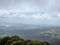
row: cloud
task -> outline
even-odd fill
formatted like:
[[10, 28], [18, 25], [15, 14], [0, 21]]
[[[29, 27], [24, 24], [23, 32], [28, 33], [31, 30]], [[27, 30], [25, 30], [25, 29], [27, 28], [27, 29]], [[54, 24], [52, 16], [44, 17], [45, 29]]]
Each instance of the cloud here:
[[[60, 22], [60, 7], [59, 3], [60, 5], [60, 0], [0, 0], [0, 21], [5, 21], [6, 23], [7, 20], [11, 22], [16, 22], [17, 21], [18, 23], [19, 21], [22, 22], [29, 23], [27, 22], [34, 23], [32, 22], [40, 24], [41, 23], [46, 23], [47, 22], [49, 24], [55, 24], [53, 23], [58, 24], [56, 23]], [[14, 21], [14, 20], [15, 20], [15, 21]]]
[[50, 20], [56, 19], [54, 20], [59, 19], [60, 19], [60, 13], [59, 12], [55, 13], [57, 12], [53, 13], [45, 13], [47, 12], [43, 13], [39, 12], [41, 13], [36, 12], [38, 13], [33, 12], [35, 13], [31, 12], [25, 12], [13, 11], [4, 10], [0, 10], [0, 17], [13, 18], [27, 18], [25, 19], [29, 18], [32, 19], [30, 18], [34, 19], [38, 19], [43, 20], [43, 19]]
[[52, 11], [52, 12], [59, 11], [60, 13], [60, 7], [59, 3], [60, 5], [60, 0], [0, 0], [0, 9], [13, 10], [18, 10], [22, 12], [30, 12], [39, 11], [37, 12], [42, 11], [47, 11], [45, 12]]

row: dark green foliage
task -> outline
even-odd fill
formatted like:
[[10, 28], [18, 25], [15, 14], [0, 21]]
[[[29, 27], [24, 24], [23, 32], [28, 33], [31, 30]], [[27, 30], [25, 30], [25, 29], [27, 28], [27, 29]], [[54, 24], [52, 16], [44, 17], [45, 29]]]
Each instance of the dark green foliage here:
[[31, 41], [32, 40], [25, 40], [24, 43], [24, 45], [27, 45], [29, 43], [30, 45]]
[[4, 37], [3, 37], [0, 42], [1, 45], [5, 45], [5, 43], [11, 38], [8, 36]]
[[43, 42], [43, 45], [51, 45], [47, 42]]
[[1, 45], [1, 40], [2, 40], [0, 37], [0, 43]]
[[11, 36], [13, 37], [6, 36], [2, 38], [0, 38], [0, 45], [50, 45], [50, 43], [46, 42], [41, 42], [37, 40], [32, 41], [34, 40], [24, 40], [17, 36]]
[[15, 35], [16, 36], [12, 36], [11, 39], [15, 38], [20, 39], [21, 39], [21, 38]]
[[13, 38], [13, 39], [8, 40], [5, 45], [10, 45], [12, 42], [17, 41], [19, 40], [17, 38]]
[[32, 45], [42, 45], [42, 42], [35, 40], [36, 41], [32, 41]]
[[22, 41], [15, 41], [10, 44], [12, 45], [23, 45]]

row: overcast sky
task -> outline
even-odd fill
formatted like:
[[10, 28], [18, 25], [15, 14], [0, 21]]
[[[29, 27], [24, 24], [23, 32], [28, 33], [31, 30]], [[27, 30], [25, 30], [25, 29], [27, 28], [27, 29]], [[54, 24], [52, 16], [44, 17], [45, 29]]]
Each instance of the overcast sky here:
[[0, 24], [3, 23], [1, 24], [8, 23], [13, 23], [17, 24], [15, 23], [19, 24], [23, 23], [24, 24], [36, 24], [41, 25], [39, 24], [44, 24], [49, 25], [47, 24], [52, 25], [60, 25], [60, 0], [0, 0]]

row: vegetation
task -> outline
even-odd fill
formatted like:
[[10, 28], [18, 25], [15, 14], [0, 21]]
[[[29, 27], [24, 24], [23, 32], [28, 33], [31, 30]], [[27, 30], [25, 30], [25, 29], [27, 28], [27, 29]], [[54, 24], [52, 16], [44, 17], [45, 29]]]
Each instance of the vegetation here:
[[41, 32], [40, 31], [40, 35], [46, 36], [50, 36], [51, 38], [55, 38], [60, 39], [60, 32], [56, 30], [51, 30], [53, 29], [47, 31]]
[[16, 36], [8, 37], [10, 36], [6, 36], [2, 38], [0, 38], [0, 45], [51, 45], [51, 44], [47, 42], [43, 42], [35, 40], [26, 40], [19, 38], [21, 37]]

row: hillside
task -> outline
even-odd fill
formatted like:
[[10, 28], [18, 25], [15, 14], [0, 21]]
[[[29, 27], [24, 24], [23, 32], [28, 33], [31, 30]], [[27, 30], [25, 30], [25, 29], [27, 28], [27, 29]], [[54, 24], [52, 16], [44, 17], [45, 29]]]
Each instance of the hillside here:
[[0, 39], [0, 45], [51, 45], [51, 44], [45, 41], [44, 42], [36, 40], [25, 40], [17, 36], [11, 36], [13, 37], [6, 36], [1, 38]]

